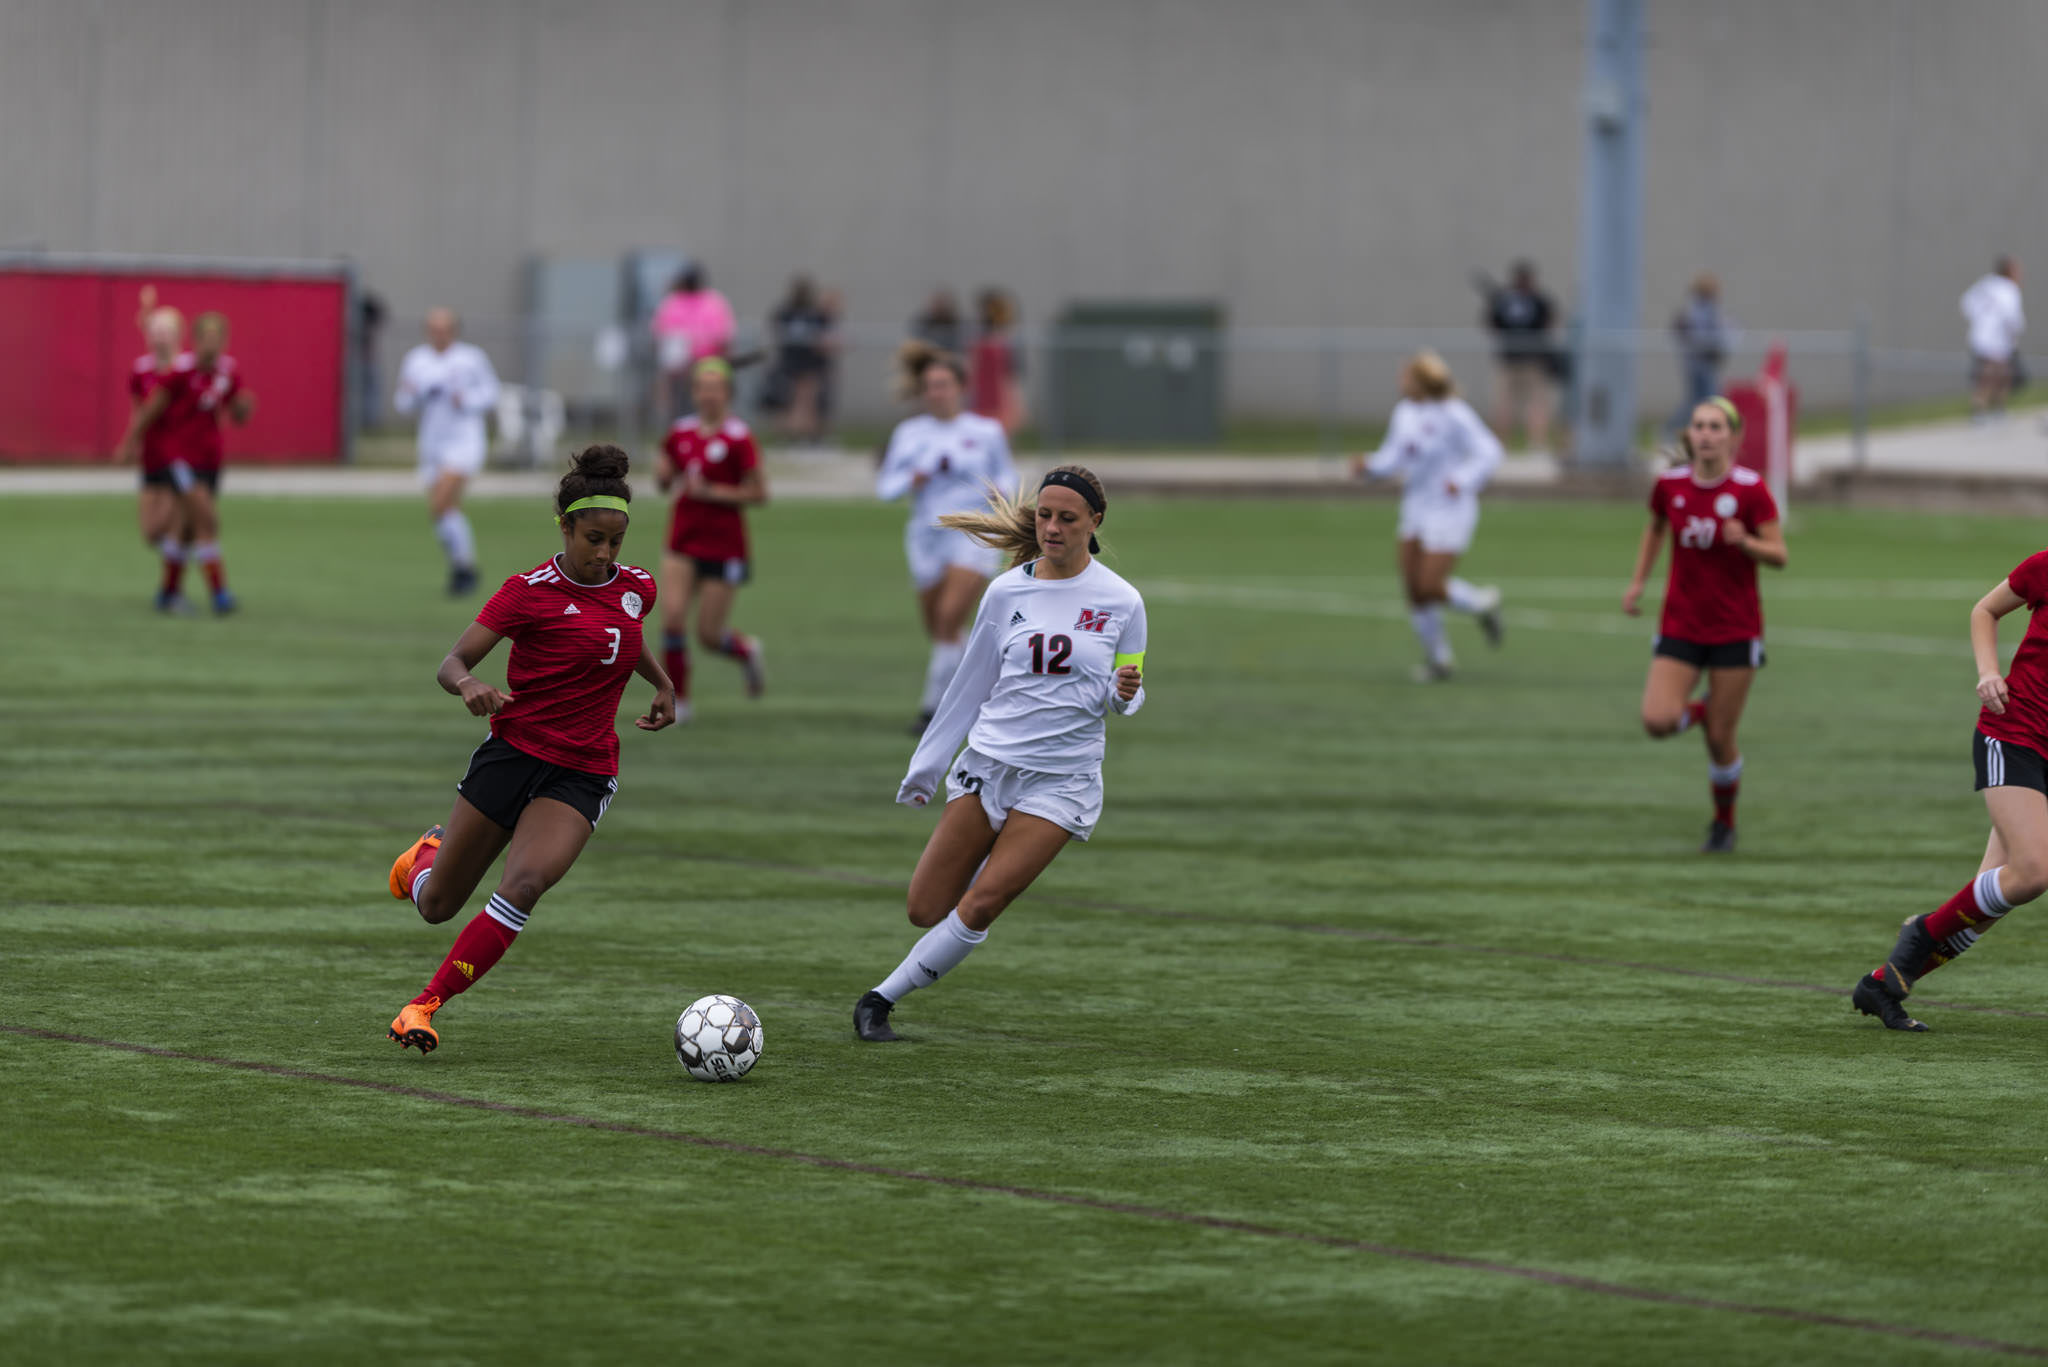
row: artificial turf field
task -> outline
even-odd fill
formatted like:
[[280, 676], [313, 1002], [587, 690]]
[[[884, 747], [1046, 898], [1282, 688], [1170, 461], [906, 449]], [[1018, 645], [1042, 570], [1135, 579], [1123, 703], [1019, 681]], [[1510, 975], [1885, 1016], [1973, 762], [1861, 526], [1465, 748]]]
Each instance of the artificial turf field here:
[[[755, 517], [758, 573], [736, 620], [769, 640], [770, 697], [748, 704], [729, 665], [699, 656], [695, 724], [625, 739], [620, 795], [590, 847], [497, 970], [439, 1016], [444, 1046], [425, 1060], [382, 1036], [453, 939], [384, 892], [389, 859], [446, 808], [480, 728], [431, 677], [473, 607], [438, 597], [439, 559], [416, 503], [263, 501], [229, 496], [227, 549], [245, 610], [229, 620], [156, 618], [125, 499], [18, 499], [0, 618], [6, 892], [0, 936], [0, 1361], [590, 1363], [728, 1355], [761, 1362], [1974, 1362], [2048, 1354], [2048, 940], [2030, 907], [1914, 997], [1933, 1034], [1893, 1035], [1849, 1011], [1845, 989], [1887, 950], [1898, 920], [1948, 897], [1976, 867], [1986, 824], [1970, 783], [1967, 605], [2043, 539], [2038, 522], [1807, 510], [1793, 527], [1791, 570], [1765, 580], [1772, 652], [1749, 709], [1739, 855], [1704, 861], [1705, 757], [1694, 735], [1653, 746], [1635, 721], [1650, 628], [1617, 612], [1640, 515], [1634, 507], [1493, 503], [1467, 569], [1508, 589], [1508, 645], [1492, 656], [1456, 621], [1463, 673], [1447, 687], [1408, 683], [1413, 650], [1390, 576], [1388, 503], [1114, 502], [1112, 562], [1149, 596], [1149, 707], [1111, 725], [1107, 813], [953, 976], [899, 1008], [900, 1046], [857, 1044], [848, 1012], [913, 942], [900, 894], [933, 817], [891, 805], [923, 663], [891, 508], [788, 503]], [[669, 1049], [676, 1012], [710, 990], [743, 996], [765, 1019], [765, 1059], [739, 1086], [692, 1083]], [[544, 507], [475, 504], [488, 577], [526, 569], [555, 547]], [[653, 563], [652, 517], [626, 559]]]

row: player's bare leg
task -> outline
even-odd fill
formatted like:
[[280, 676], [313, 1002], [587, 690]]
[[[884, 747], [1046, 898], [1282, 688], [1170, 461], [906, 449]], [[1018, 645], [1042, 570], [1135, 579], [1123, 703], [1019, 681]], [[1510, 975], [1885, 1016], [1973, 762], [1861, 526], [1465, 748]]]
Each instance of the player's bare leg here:
[[[925, 957], [938, 965], [930, 980], [960, 960], [982, 937], [964, 929], [954, 933], [949, 923], [998, 839], [977, 796], [967, 795], [949, 802], [927, 843], [911, 879], [906, 910], [912, 924], [928, 931], [905, 964], [917, 960], [919, 948], [931, 950]], [[883, 991], [905, 971], [900, 964], [896, 973], [860, 998], [853, 1013], [856, 1036], [870, 1042], [891, 1042], [898, 1038], [888, 1021], [897, 996], [909, 989], [898, 982], [893, 997]]]
[[731, 632], [728, 625], [737, 587], [720, 579], [702, 581], [699, 591], [696, 618], [698, 640], [706, 649], [734, 660], [743, 670], [747, 695], [751, 698], [759, 698], [765, 690], [765, 674], [762, 668], [759, 639]]
[[447, 922], [458, 914], [514, 834], [486, 816], [459, 794], [445, 823], [439, 845], [432, 855], [417, 854], [410, 875], [408, 892], [423, 920], [433, 925]]
[[1444, 633], [1442, 616], [1449, 566], [1456, 558], [1427, 552], [1418, 538], [1407, 538], [1397, 543], [1397, 560], [1410, 610], [1411, 625], [1422, 648], [1424, 657], [1414, 676], [1417, 682], [1440, 682], [1450, 678], [1456, 662]]
[[138, 494], [138, 525], [144, 544], [161, 556], [162, 572], [154, 606], [161, 612], [189, 612], [181, 591], [185, 560], [179, 499], [175, 489], [165, 485], [144, 485]]
[[1691, 700], [1702, 674], [1701, 668], [1667, 656], [1654, 656], [1651, 662], [1641, 703], [1641, 720], [1647, 734], [1655, 739], [1662, 739], [1679, 733], [1703, 719], [1704, 707], [1693, 704]]
[[688, 632], [688, 613], [695, 593], [696, 577], [694, 561], [671, 551], [664, 551], [659, 572], [663, 662], [674, 689], [676, 700], [676, 719], [679, 724], [690, 719], [689, 691], [690, 667]]
[[474, 534], [460, 504], [468, 482], [466, 476], [456, 472], [441, 472], [427, 491], [428, 508], [439, 541], [450, 563], [449, 593], [458, 596], [472, 591], [477, 583]]
[[212, 605], [217, 615], [232, 612], [237, 604], [227, 587], [219, 546], [220, 524], [214, 491], [204, 483], [196, 482], [183, 494], [181, 502], [188, 559], [199, 564], [207, 577]]
[[1716, 668], [1708, 671], [1709, 690], [1703, 704], [1704, 735], [1710, 762], [1710, 784], [1716, 812], [1701, 852], [1728, 853], [1735, 849], [1735, 805], [1744, 763], [1735, 736], [1756, 672], [1754, 668]]
[[[593, 831], [589, 821], [574, 806], [542, 797], [528, 804], [509, 836], [503, 873], [487, 905], [462, 929], [427, 987], [401, 1010], [386, 1033], [404, 1047], [419, 1048], [423, 1054], [438, 1048], [439, 1036], [432, 1024], [432, 1015], [489, 971], [510, 947], [536, 903], [573, 865]], [[430, 878], [426, 889], [430, 893], [436, 879]]]
[[919, 594], [920, 607], [932, 645], [918, 721], [911, 730], [920, 735], [935, 711], [964, 654], [967, 625], [989, 580], [975, 570], [950, 564], [936, 584]]

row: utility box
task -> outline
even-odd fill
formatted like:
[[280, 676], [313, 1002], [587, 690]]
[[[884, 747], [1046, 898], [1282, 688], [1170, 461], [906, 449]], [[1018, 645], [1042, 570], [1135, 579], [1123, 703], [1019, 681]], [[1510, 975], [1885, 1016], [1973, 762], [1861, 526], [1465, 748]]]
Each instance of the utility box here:
[[1061, 444], [1115, 443], [1213, 445], [1222, 437], [1224, 311], [1220, 304], [1204, 302], [1097, 302], [1072, 303], [1059, 317], [1052, 331], [1046, 425]]

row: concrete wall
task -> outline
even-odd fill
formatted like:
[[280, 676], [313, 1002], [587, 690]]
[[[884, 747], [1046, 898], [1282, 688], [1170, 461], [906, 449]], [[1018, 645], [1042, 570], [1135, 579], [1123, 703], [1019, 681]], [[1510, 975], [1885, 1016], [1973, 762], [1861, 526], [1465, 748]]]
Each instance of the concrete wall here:
[[[66, 250], [351, 257], [401, 316], [446, 301], [489, 330], [519, 309], [522, 263], [536, 251], [598, 256], [638, 245], [676, 245], [701, 256], [744, 315], [763, 315], [794, 269], [844, 287], [854, 323], [896, 326], [936, 283], [1011, 285], [1037, 320], [1078, 296], [1220, 297], [1245, 325], [1460, 325], [1474, 317], [1467, 272], [1528, 253], [1567, 299], [1574, 246], [1584, 5], [1578, 0], [1449, 0], [1432, 7], [1372, 0], [707, 0], [0, 0], [0, 243]], [[1868, 317], [1881, 343], [1959, 349], [1956, 296], [1999, 250], [2030, 256], [2048, 218], [2048, 88], [2033, 71], [2048, 45], [2048, 7], [2028, 0], [1651, 0], [1647, 326], [1660, 327], [1696, 269], [1718, 270], [1733, 314], [1758, 328], [1830, 328]], [[1265, 408], [1315, 391], [1300, 361], [1257, 357], [1233, 368], [1237, 402]], [[1346, 389], [1384, 389], [1378, 360], [1346, 370]]]

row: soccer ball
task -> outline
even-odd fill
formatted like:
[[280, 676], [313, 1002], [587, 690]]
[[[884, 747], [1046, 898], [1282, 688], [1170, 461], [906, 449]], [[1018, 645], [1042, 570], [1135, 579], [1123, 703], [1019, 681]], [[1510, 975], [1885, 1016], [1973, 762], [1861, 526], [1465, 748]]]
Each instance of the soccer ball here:
[[695, 1079], [707, 1082], [733, 1082], [744, 1076], [759, 1059], [764, 1043], [763, 1029], [757, 1014], [738, 998], [713, 993], [690, 1004], [679, 1017], [675, 1030], [675, 1051], [680, 1064]]

